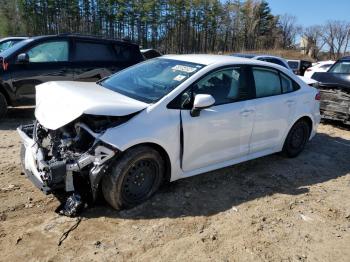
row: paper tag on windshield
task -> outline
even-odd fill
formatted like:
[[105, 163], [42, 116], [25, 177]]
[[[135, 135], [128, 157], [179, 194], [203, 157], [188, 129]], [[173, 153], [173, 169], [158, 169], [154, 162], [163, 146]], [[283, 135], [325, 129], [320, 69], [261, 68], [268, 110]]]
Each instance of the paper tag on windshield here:
[[233, 70], [232, 73], [232, 78], [236, 80], [237, 81], [238, 81], [240, 74], [240, 73], [235, 70]]
[[174, 70], [181, 71], [183, 72], [190, 73], [191, 73], [197, 70], [197, 68], [186, 66], [181, 65], [177, 65], [171, 68]]
[[184, 75], [177, 75], [177, 76], [172, 79], [176, 81], [181, 81], [185, 78], [187, 77]]

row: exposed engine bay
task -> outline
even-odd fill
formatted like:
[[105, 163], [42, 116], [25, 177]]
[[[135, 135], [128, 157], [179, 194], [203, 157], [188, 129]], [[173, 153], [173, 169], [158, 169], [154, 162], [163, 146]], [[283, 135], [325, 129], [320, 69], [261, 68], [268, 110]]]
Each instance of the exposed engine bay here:
[[[67, 192], [69, 196], [63, 210], [63, 214], [73, 216], [80, 210], [85, 203], [95, 201], [100, 181], [112, 161], [118, 154], [118, 150], [102, 142], [99, 138], [108, 128], [114, 127], [129, 120], [134, 114], [122, 117], [110, 116], [97, 116], [85, 114], [68, 124], [56, 130], [51, 130], [46, 128], [36, 121], [31, 125], [23, 126], [19, 128], [19, 132], [23, 140], [30, 141], [24, 144], [26, 148], [30, 145], [31, 151], [26, 150], [24, 162], [27, 176], [35, 180], [34, 183], [43, 191], [47, 193], [55, 193], [59, 191]], [[37, 173], [33, 171], [30, 160], [33, 160]], [[28, 155], [30, 152], [32, 156]]]

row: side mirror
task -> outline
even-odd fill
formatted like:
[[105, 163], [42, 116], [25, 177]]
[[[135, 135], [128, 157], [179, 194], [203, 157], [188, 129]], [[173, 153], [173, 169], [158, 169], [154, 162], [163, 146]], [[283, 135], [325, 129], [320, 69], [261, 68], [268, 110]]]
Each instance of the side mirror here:
[[201, 110], [211, 107], [215, 102], [215, 100], [211, 95], [207, 94], [197, 94], [195, 97], [193, 107], [191, 110], [191, 116], [194, 117], [200, 116], [199, 115]]
[[22, 53], [18, 55], [17, 58], [17, 62], [22, 64], [29, 63], [29, 57], [27, 53]]

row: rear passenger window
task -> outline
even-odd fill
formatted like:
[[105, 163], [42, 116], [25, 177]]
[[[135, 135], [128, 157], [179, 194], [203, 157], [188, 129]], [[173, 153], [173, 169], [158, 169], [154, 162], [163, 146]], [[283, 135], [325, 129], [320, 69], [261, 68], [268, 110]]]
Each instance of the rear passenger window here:
[[279, 75], [277, 71], [271, 69], [254, 67], [252, 68], [254, 79], [256, 92], [256, 96], [257, 98], [277, 95], [281, 94], [281, 84]]
[[115, 60], [115, 55], [111, 46], [107, 44], [99, 43], [93, 43], [89, 42], [77, 41], [76, 43], [75, 56], [75, 60], [78, 61], [111, 61]]
[[281, 79], [282, 89], [283, 93], [286, 93], [294, 91], [293, 83], [291, 79], [281, 74]]

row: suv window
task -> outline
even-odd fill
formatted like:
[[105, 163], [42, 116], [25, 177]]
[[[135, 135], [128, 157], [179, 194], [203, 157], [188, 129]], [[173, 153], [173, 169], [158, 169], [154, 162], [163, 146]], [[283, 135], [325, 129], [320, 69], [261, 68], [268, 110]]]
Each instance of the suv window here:
[[0, 52], [1, 52], [8, 49], [14, 45], [18, 42], [22, 40], [10, 40], [0, 43]]
[[53, 42], [48, 42], [37, 45], [29, 50], [27, 53], [29, 57], [29, 61], [34, 63], [41, 62], [61, 62], [68, 61], [68, 49], [69, 51], [68, 42], [66, 41], [51, 41]]
[[116, 56], [116, 60], [120, 62], [126, 62], [134, 60], [133, 55], [132, 48], [128, 47], [129, 46], [117, 45], [113, 45], [114, 51], [115, 49]]
[[97, 43], [81, 41], [76, 41], [75, 56], [75, 60], [78, 61], [113, 61], [115, 58], [115, 54], [113, 50], [109, 44], [101, 43]]

